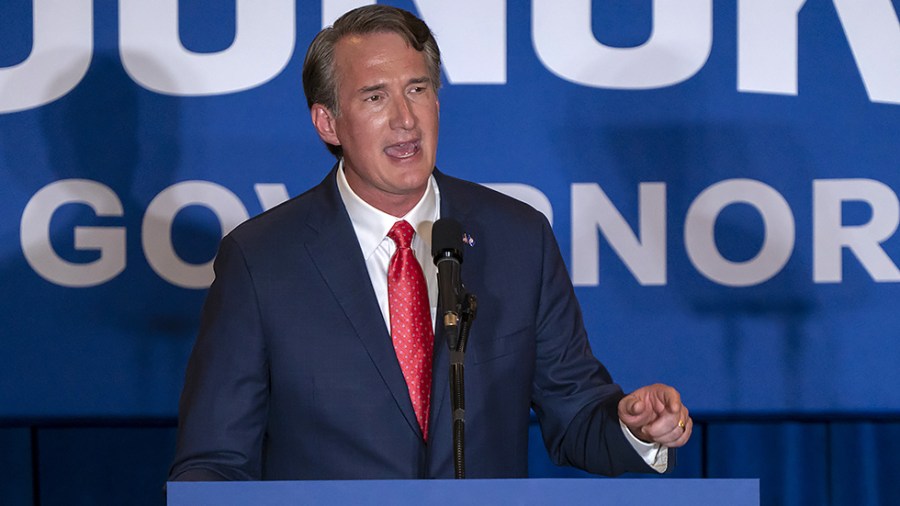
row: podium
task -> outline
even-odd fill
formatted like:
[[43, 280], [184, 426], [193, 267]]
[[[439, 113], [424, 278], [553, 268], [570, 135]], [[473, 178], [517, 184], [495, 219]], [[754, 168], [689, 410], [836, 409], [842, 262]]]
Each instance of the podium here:
[[564, 504], [568, 506], [592, 505], [639, 506], [657, 505], [676, 506], [718, 505], [741, 506], [759, 506], [759, 479], [586, 479], [533, 479], [318, 481], [228, 482], [170, 482], [167, 486], [167, 505], [172, 506], [216, 505], [221, 506], [270, 506], [290, 504], [323, 505], [351, 504], [356, 505], [488, 505], [541, 505]]

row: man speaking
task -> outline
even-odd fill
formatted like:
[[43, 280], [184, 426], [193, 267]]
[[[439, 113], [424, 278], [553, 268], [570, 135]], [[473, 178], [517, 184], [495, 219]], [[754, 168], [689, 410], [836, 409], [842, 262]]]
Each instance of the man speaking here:
[[624, 472], [664, 472], [674, 463], [669, 450], [687, 443], [693, 424], [676, 390], [664, 385], [647, 386], [625, 396], [590, 349], [574, 291], [547, 220], [531, 207], [483, 187], [447, 176], [435, 169], [439, 122], [440, 52], [428, 27], [410, 12], [377, 4], [353, 10], [319, 33], [308, 50], [303, 70], [303, 83], [314, 127], [338, 162], [317, 187], [239, 226], [223, 239], [215, 263], [216, 278], [209, 291], [180, 404], [178, 445], [170, 480], [246, 480], [448, 478], [454, 476], [447, 348], [435, 319], [438, 302], [436, 271], [430, 256], [432, 224], [442, 217], [459, 221], [465, 234], [463, 274], [467, 289], [478, 296], [478, 317], [470, 333], [466, 366], [466, 474], [472, 478], [526, 477], [530, 409], [536, 412], [548, 452], [554, 462], [612, 476]]

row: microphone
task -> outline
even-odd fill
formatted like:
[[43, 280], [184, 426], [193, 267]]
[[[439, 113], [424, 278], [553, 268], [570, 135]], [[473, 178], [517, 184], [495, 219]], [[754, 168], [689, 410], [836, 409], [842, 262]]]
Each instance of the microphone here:
[[442, 312], [443, 322], [445, 331], [451, 350], [455, 350], [457, 346], [459, 313], [459, 308], [461, 303], [462, 287], [460, 276], [460, 268], [463, 258], [462, 228], [458, 221], [447, 218], [441, 218], [434, 223], [432, 231], [432, 255], [438, 271], [439, 306]]
[[450, 351], [449, 377], [452, 414], [453, 451], [455, 478], [465, 478], [465, 410], [464, 357], [467, 339], [476, 310], [476, 300], [474, 295], [465, 292], [460, 277], [460, 270], [463, 257], [463, 234], [461, 225], [453, 219], [442, 218], [435, 222], [432, 229], [432, 255], [438, 271], [439, 307], [443, 314], [443, 324], [445, 337]]

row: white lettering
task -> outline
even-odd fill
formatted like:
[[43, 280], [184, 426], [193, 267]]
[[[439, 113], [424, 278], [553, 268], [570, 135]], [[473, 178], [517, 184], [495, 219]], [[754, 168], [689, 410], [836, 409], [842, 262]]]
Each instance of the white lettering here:
[[[688, 259], [701, 274], [718, 284], [735, 287], [752, 286], [767, 281], [782, 270], [792, 254], [795, 240], [795, 225], [792, 210], [781, 194], [763, 182], [747, 179], [730, 179], [713, 184], [698, 195], [687, 211], [684, 224], [684, 241]], [[900, 282], [900, 270], [881, 246], [900, 226], [900, 201], [894, 191], [882, 182], [868, 179], [813, 180], [813, 280], [817, 283], [842, 283], [842, 250], [848, 248], [876, 282]], [[666, 183], [641, 183], [638, 192], [637, 235], [597, 183], [576, 183], [571, 186], [572, 278], [575, 286], [597, 286], [599, 282], [599, 242], [602, 235], [641, 286], [667, 284]], [[99, 258], [90, 262], [73, 263], [59, 256], [52, 245], [50, 224], [57, 210], [68, 204], [88, 205], [97, 217], [123, 217], [123, 207], [117, 195], [108, 186], [92, 180], [70, 179], [53, 182], [34, 194], [23, 211], [20, 226], [20, 241], [25, 259], [38, 275], [51, 282], [66, 287], [90, 287], [110, 281], [126, 268], [126, 228], [107, 226], [74, 226], [74, 249], [99, 252]], [[195, 205], [209, 208], [218, 220], [222, 237], [248, 217], [247, 209], [232, 191], [209, 181], [186, 181], [165, 189], [150, 202], [142, 222], [142, 244], [148, 263], [158, 275], [174, 285], [187, 288], [205, 288], [213, 280], [212, 261], [195, 265], [181, 259], [173, 246], [172, 223], [184, 208]], [[752, 260], [734, 263], [721, 255], [715, 240], [715, 227], [722, 210], [734, 203], [748, 204], [763, 217], [764, 242]], [[554, 215], [552, 203], [540, 189], [521, 183], [484, 183], [488, 187], [531, 205], [553, 223]], [[284, 183], [258, 183], [253, 186], [263, 212], [289, 199]], [[870, 220], [862, 225], [843, 225], [843, 203], [862, 202], [873, 211]]]
[[562, 6], [557, 0], [534, 0], [532, 16], [534, 45], [537, 55], [547, 68], [562, 78], [586, 86], [620, 89], [646, 89], [666, 87], [685, 81], [698, 72], [706, 62], [712, 46], [712, 0], [653, 0], [653, 30], [648, 40], [642, 46], [631, 48], [613, 48], [602, 44], [594, 37], [591, 26], [591, 0], [569, 1]]
[[32, 4], [34, 21], [32, 50], [26, 60], [14, 66], [0, 69], [0, 114], [25, 110], [45, 105], [67, 94], [82, 80], [91, 62], [93, 49], [93, 15], [92, 0], [34, 0]]
[[[896, 194], [886, 184], [868, 179], [836, 179], [832, 180], [816, 180], [813, 184], [813, 257], [813, 278], [816, 283], [838, 283], [842, 281], [842, 247], [848, 247], [876, 282], [900, 282], [900, 271], [891, 259], [879, 245], [894, 234], [900, 222], [900, 205]], [[842, 219], [842, 203], [852, 201], [865, 202], [872, 209], [872, 216], [868, 223], [855, 226], [844, 226]]]
[[119, 44], [122, 63], [129, 75], [140, 85], [155, 92], [179, 96], [215, 95], [243, 91], [260, 85], [277, 76], [286, 65], [294, 51], [295, 31], [295, 3], [291, 0], [236, 0], [236, 32], [233, 44], [227, 50], [207, 54], [188, 51], [181, 43], [178, 31], [178, 0], [159, 0], [152, 2], [141, 0], [120, 0]]
[[69, 204], [86, 204], [99, 216], [119, 217], [123, 215], [123, 208], [120, 200], [109, 187], [94, 181], [77, 179], [55, 181], [34, 194], [24, 209], [20, 224], [20, 241], [25, 258], [34, 271], [50, 282], [67, 287], [89, 287], [104, 283], [112, 279], [124, 270], [126, 264], [125, 255], [125, 229], [121, 227], [87, 227], [75, 226], [74, 231], [74, 247], [78, 250], [98, 250], [101, 258], [84, 264], [72, 263], [62, 258], [54, 251], [50, 237], [50, 224], [52, 216], [59, 207]]
[[171, 228], [176, 215], [185, 207], [193, 205], [202, 205], [212, 210], [219, 220], [223, 237], [235, 227], [248, 218], [247, 210], [237, 196], [229, 190], [217, 184], [205, 181], [186, 181], [174, 185], [164, 190], [152, 200], [147, 209], [143, 222], [142, 242], [147, 261], [157, 274], [174, 285], [186, 288], [207, 288], [214, 278], [213, 259], [206, 263], [197, 265], [184, 262], [177, 254], [172, 243]]
[[[807, 0], [741, 0], [739, 4], [738, 53], [738, 91], [798, 95], [798, 15]], [[900, 52], [900, 24], [891, 0], [834, 0], [834, 5], [861, 75], [868, 95], [873, 102], [900, 104]]]
[[[795, 225], [792, 212], [787, 202], [776, 190], [761, 182], [748, 179], [732, 179], [719, 182], [702, 191], [690, 206], [685, 220], [684, 239], [688, 257], [697, 270], [709, 279], [726, 286], [742, 287], [759, 284], [771, 278], [783, 268], [793, 251], [795, 236]], [[744, 262], [732, 262], [721, 255], [715, 242], [715, 224], [720, 211], [734, 203], [747, 203], [759, 211], [764, 223], [765, 235], [762, 247], [755, 257]]]
[[509, 196], [528, 204], [543, 214], [551, 225], [553, 224], [553, 213], [552, 204], [545, 194], [538, 189], [532, 186], [520, 183], [482, 183], [482, 185]]
[[[296, 3], [290, 0], [236, 0], [235, 42], [222, 52], [198, 53], [187, 50], [179, 40], [178, 0], [119, 0], [119, 46], [123, 67], [136, 83], [155, 92], [179, 96], [197, 96], [233, 93], [260, 86], [281, 73], [294, 53], [296, 37]], [[592, 33], [592, 0], [574, 0], [561, 4], [552, 0], [532, 1], [532, 34], [535, 53], [547, 69], [561, 78], [585, 86], [618, 89], [652, 89], [675, 85], [692, 77], [706, 64], [712, 45], [712, 0], [652, 0], [653, 29], [647, 40], [637, 47], [617, 48], [601, 44]], [[93, 50], [93, 0], [33, 0], [33, 48], [26, 61], [0, 69], [0, 114], [40, 107], [62, 97], [76, 87], [90, 66]], [[502, 0], [413, 0], [416, 8], [433, 29], [443, 51], [444, 71], [449, 84], [502, 84], [507, 82], [507, 3]], [[798, 95], [798, 17], [807, 0], [738, 0], [737, 33], [738, 91]], [[881, 103], [900, 104], [900, 23], [893, 0], [832, 0], [870, 100]], [[330, 25], [337, 17], [356, 7], [375, 4], [376, 0], [322, 0], [322, 26]]]
[[900, 21], [890, 0], [834, 0], [834, 4], [863, 80], [869, 98], [874, 102], [900, 104]]
[[502, 0], [457, 0], [451, 3], [444, 0], [416, 0], [415, 3], [423, 19], [431, 28], [440, 47], [444, 68], [449, 84], [504, 84], [506, 80], [506, 2]]
[[260, 183], [253, 186], [258, 199], [264, 211], [271, 209], [288, 200], [289, 196], [286, 188], [284, 184], [266, 184]]
[[599, 284], [599, 249], [598, 228], [612, 248], [641, 285], [665, 285], [667, 280], [666, 263], [666, 187], [664, 183], [641, 183], [639, 187], [639, 219], [640, 241], [600, 186], [594, 183], [575, 183], [571, 187], [572, 209], [572, 282], [577, 286], [595, 286]]
[[807, 0], [739, 0], [738, 5], [738, 91], [793, 95], [797, 95], [798, 83], [798, 13]]

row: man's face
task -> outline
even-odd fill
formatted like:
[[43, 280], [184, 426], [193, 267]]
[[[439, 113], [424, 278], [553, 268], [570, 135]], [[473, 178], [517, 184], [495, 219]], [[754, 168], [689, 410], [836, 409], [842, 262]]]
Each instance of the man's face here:
[[430, 79], [425, 54], [410, 47], [399, 35], [390, 32], [343, 37], [335, 46], [336, 81], [340, 113], [335, 116], [317, 103], [312, 110], [313, 121], [324, 141], [342, 146], [345, 174], [352, 189], [364, 200], [375, 207], [396, 216], [401, 216], [414, 206], [424, 193], [435, 163], [438, 132], [439, 104], [434, 83]]

